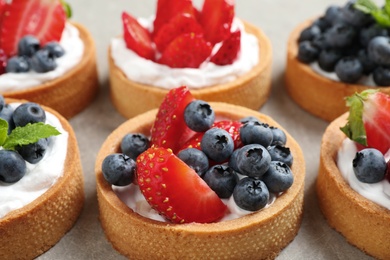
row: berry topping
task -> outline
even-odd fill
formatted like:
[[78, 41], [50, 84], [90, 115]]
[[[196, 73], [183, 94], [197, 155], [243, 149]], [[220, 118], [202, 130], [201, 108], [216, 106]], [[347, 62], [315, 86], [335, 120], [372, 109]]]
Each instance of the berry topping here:
[[358, 58], [353, 57], [349, 56], [350, 57], [345, 57], [339, 60], [336, 65], [335, 68], [335, 72], [339, 79], [343, 82], [350, 83], [354, 83], [356, 82], [362, 77], [363, 73], [363, 67]]
[[47, 50], [51, 56], [58, 58], [63, 56], [65, 54], [65, 50], [64, 49], [58, 42], [52, 41], [53, 42], [49, 42], [45, 45], [44, 45], [42, 49]]
[[204, 180], [212, 190], [216, 192], [217, 195], [221, 198], [229, 198], [232, 194], [236, 185], [239, 180], [237, 174], [233, 169], [228, 166], [224, 165], [215, 165], [208, 170], [203, 177]]
[[306, 63], [310, 63], [316, 60], [319, 55], [320, 50], [311, 42], [309, 41], [304, 41], [299, 43], [298, 51], [298, 55], [297, 57], [301, 62]]
[[13, 119], [13, 115], [14, 109], [10, 106], [7, 104], [5, 105], [4, 105], [2, 110], [0, 110], [0, 118], [6, 121], [7, 121], [8, 125], [8, 134], [15, 128], [15, 124]]
[[8, 59], [7, 64], [5, 70], [8, 73], [19, 73], [28, 72], [30, 69], [30, 65], [26, 57], [24, 56], [13, 56], [12, 58]]
[[35, 37], [31, 35], [27, 35], [23, 37], [22, 37], [18, 43], [18, 55], [23, 56], [32, 57], [40, 48], [40, 44], [39, 40]]
[[160, 213], [170, 220], [175, 223], [188, 223], [192, 222], [205, 223], [217, 221], [225, 215], [226, 207], [214, 191], [199, 177], [197, 173], [173, 154], [171, 150], [163, 148], [151, 147], [137, 158], [137, 178], [140, 189], [150, 205]]
[[234, 144], [233, 140], [228, 132], [222, 129], [218, 128], [212, 128], [207, 130], [204, 135], [201, 141], [201, 148], [204, 153], [212, 160], [216, 162], [222, 162], [228, 159], [233, 152], [234, 148]]
[[378, 66], [373, 72], [373, 79], [375, 83], [379, 86], [390, 86], [390, 68], [386, 67]]
[[241, 174], [256, 178], [261, 178], [266, 171], [267, 171], [270, 166], [271, 161], [271, 157], [267, 149], [262, 146], [258, 144], [250, 144], [242, 147], [239, 151], [237, 155], [237, 166]]
[[287, 138], [285, 132], [279, 128], [273, 126], [269, 126], [270, 130], [271, 129], [273, 136], [271, 145], [277, 145], [277, 144], [281, 145], [285, 145], [287, 141]]
[[24, 160], [32, 164], [35, 164], [42, 160], [45, 154], [48, 147], [48, 140], [45, 138], [41, 138], [43, 139], [40, 139], [35, 143], [30, 144], [16, 147], [17, 152], [21, 155]]
[[316, 25], [312, 25], [304, 29], [300, 34], [299, 39], [298, 37], [298, 42], [309, 41], [313, 40], [314, 38], [319, 36], [320, 34], [321, 36], [321, 31], [320, 27]]
[[256, 211], [263, 208], [267, 205], [269, 198], [269, 192], [267, 187], [263, 181], [249, 177], [247, 177], [240, 180], [237, 184], [234, 190], [233, 195], [234, 200], [237, 205], [241, 208], [250, 211]]
[[124, 154], [117, 153], [115, 154], [110, 154], [103, 160], [102, 165], [102, 172], [104, 177], [110, 184], [118, 186], [124, 186], [129, 184], [133, 182], [135, 176], [136, 166], [135, 161], [131, 158]]
[[223, 41], [221, 46], [215, 54], [211, 57], [210, 61], [216, 64], [221, 66], [231, 64], [235, 61], [239, 53], [241, 45], [241, 31], [237, 30], [237, 31], [231, 33], [231, 35], [224, 41]]
[[375, 183], [379, 182], [384, 179], [387, 169], [387, 165], [384, 157], [382, 153], [376, 149], [371, 148], [367, 148], [360, 151], [356, 153], [355, 157], [352, 162], [353, 168], [355, 175], [359, 181], [366, 183]]
[[25, 103], [21, 105], [16, 108], [13, 114], [13, 120], [16, 126], [24, 126], [30, 123], [45, 122], [46, 118], [46, 116], [45, 112], [42, 108], [42, 107], [35, 103], [29, 102], [30, 103]]
[[283, 192], [290, 188], [292, 186], [294, 177], [293, 176], [292, 172], [288, 165], [282, 162], [278, 161], [271, 161], [270, 167], [269, 168], [262, 178], [263, 181], [266, 185], [270, 193], [271, 192], [276, 193]]
[[284, 163], [291, 167], [291, 166], [293, 162], [293, 158], [290, 149], [287, 147], [278, 144], [276, 145], [267, 147], [267, 149], [271, 157], [271, 160], [274, 161], [279, 161]]
[[31, 68], [35, 71], [39, 73], [42, 73], [54, 70], [57, 66], [57, 64], [55, 58], [48, 50], [42, 49], [36, 52], [33, 56], [30, 61], [31, 65]]
[[245, 144], [255, 144], [253, 143], [259, 144], [265, 147], [269, 146], [272, 143], [273, 139], [273, 133], [268, 124], [254, 122], [250, 122], [243, 125], [240, 130], [240, 137], [244, 145]]
[[390, 65], [390, 39], [389, 37], [381, 36], [377, 36], [372, 39], [369, 43], [368, 48], [368, 55], [372, 61], [380, 65]]
[[26, 163], [25, 161], [17, 152], [9, 150], [0, 150], [0, 181], [2, 181], [8, 183], [14, 183], [18, 181], [25, 175], [26, 171]]
[[215, 114], [213, 110], [210, 105], [206, 102], [201, 100], [195, 100], [193, 101], [187, 105], [184, 111], [184, 119], [188, 127], [192, 130], [198, 132], [203, 132], [207, 130], [213, 125], [215, 118]]
[[121, 142], [121, 151], [128, 156], [134, 160], [138, 157], [138, 155], [145, 151], [149, 146], [150, 141], [149, 140], [144, 134], [140, 133], [135, 133], [137, 134], [128, 134], [124, 136]]
[[208, 158], [205, 153], [198, 149], [194, 148], [188, 148], [181, 150], [177, 155], [177, 157], [187, 164], [190, 167], [195, 170], [195, 171], [198, 175], [202, 177], [204, 174], [209, 168], [209, 162]]

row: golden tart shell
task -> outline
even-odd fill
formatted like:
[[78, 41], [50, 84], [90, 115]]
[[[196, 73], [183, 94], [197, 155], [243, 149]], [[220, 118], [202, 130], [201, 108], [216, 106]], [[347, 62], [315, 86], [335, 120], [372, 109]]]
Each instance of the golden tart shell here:
[[300, 62], [297, 58], [298, 48], [298, 39], [301, 31], [310, 25], [313, 22], [313, 18], [302, 23], [295, 28], [289, 37], [287, 48], [287, 56], [285, 76], [285, 85], [288, 93], [293, 100], [302, 108], [312, 114], [327, 121], [331, 121], [349, 110], [345, 105], [345, 97], [350, 96], [357, 92], [359, 93], [370, 88], [378, 89], [383, 92], [390, 94], [390, 87], [370, 87], [361, 85], [342, 83], [344, 82], [335, 81], [324, 77], [315, 72], [310, 66]]
[[38, 103], [52, 108], [68, 119], [80, 112], [90, 104], [94, 99], [98, 91], [99, 87], [96, 60], [96, 53], [94, 41], [86, 28], [80, 24], [73, 22], [71, 23], [79, 30], [80, 36], [84, 44], [84, 52], [81, 62], [62, 76], [44, 83], [41, 85], [21, 90], [9, 91], [1, 93], [4, 97], [19, 99], [23, 99]]
[[[0, 255], [0, 259], [32, 259], [42, 254], [53, 246], [72, 228], [81, 212], [84, 201], [84, 185], [82, 169], [76, 137], [70, 124], [57, 112], [47, 107], [41, 106], [47, 111], [55, 115], [60, 121], [63, 127], [69, 134], [67, 152], [63, 176], [58, 179], [56, 183], [43, 194], [32, 202], [21, 208], [13, 211], [0, 219], [0, 242], [1, 246]], [[6, 99], [6, 103], [16, 102], [20, 102], [20, 100]]]
[[344, 179], [339, 171], [336, 162], [337, 154], [343, 140], [346, 138], [339, 128], [345, 125], [347, 117], [346, 113], [332, 122], [327, 128], [323, 136], [321, 147], [319, 172], [316, 187], [320, 208], [330, 226], [342, 234], [346, 239], [350, 243], [366, 253], [379, 259], [390, 259], [389, 241], [390, 233], [390, 211], [387, 209], [367, 199], [354, 191]]
[[[271, 77], [272, 47], [270, 41], [262, 31], [250, 23], [244, 22], [246, 31], [256, 36], [259, 44], [259, 63], [248, 72], [231, 82], [216, 85], [199, 89], [191, 89], [191, 92], [195, 98], [208, 101], [225, 102], [247, 107], [257, 110], [267, 101], [271, 88]], [[109, 48], [108, 52], [109, 68], [110, 90], [112, 102], [117, 110], [126, 118], [130, 118], [136, 115], [158, 107], [169, 90], [160, 87], [142, 84], [133, 81], [128, 79], [121, 69], [116, 66], [111, 56], [111, 49]]]
[[[124, 255], [132, 259], [215, 259], [219, 258], [230, 259], [267, 259], [276, 257], [280, 251], [292, 241], [298, 232], [302, 218], [305, 169], [305, 164], [302, 152], [296, 141], [287, 133], [287, 145], [291, 150], [294, 157], [294, 163], [292, 167], [295, 179], [291, 188], [277, 199], [269, 208], [237, 219], [222, 222], [206, 224], [193, 223], [185, 224], [176, 224], [161, 222], [146, 218], [136, 213], [122, 202], [113, 191], [111, 185], [106, 182], [101, 171], [101, 164], [105, 157], [120, 150], [120, 142], [124, 135], [130, 132], [141, 132], [148, 135], [157, 112], [157, 108], [135, 117], [125, 122], [110, 134], [99, 151], [95, 165], [100, 221], [107, 237], [115, 249]], [[282, 128], [270, 118], [250, 109], [229, 104], [210, 102], [218, 117], [227, 118], [237, 120], [246, 116], [254, 116], [271, 125]]]

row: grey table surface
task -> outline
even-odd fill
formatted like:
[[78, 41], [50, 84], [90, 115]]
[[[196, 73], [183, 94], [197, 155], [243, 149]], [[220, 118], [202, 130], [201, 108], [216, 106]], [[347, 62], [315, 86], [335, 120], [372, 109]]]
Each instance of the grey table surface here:
[[[261, 28], [271, 40], [273, 48], [272, 94], [267, 102], [259, 111], [272, 117], [284, 127], [296, 139], [303, 149], [307, 169], [305, 183], [305, 197], [303, 222], [297, 236], [280, 254], [276, 259], [372, 259], [364, 253], [347, 243], [343, 237], [328, 226], [318, 207], [314, 184], [317, 176], [319, 161], [319, 152], [322, 135], [328, 123], [313, 116], [298, 107], [289, 97], [284, 88], [284, 76], [287, 40], [290, 33], [296, 25], [310, 17], [322, 14], [330, 4], [342, 5], [347, 1], [313, 0], [236, 0], [236, 12], [237, 16], [250, 22]], [[120, 124], [126, 120], [114, 109], [109, 98], [109, 92], [107, 50], [111, 38], [123, 32], [120, 17], [122, 11], [126, 11], [137, 17], [147, 17], [154, 14], [156, 0], [113, 0], [109, 1], [99, 0], [68, 0], [74, 10], [72, 20], [83, 24], [89, 29], [95, 41], [97, 49], [98, 68], [100, 83], [100, 93], [94, 102], [85, 110], [70, 120], [78, 139], [85, 180], [85, 192], [86, 196], [84, 208], [80, 217], [74, 227], [52, 248], [37, 259], [126, 259], [112, 248], [111, 244], [107, 241], [98, 219], [98, 210], [94, 169], [95, 158], [105, 138]], [[198, 5], [204, 1], [193, 0]]]

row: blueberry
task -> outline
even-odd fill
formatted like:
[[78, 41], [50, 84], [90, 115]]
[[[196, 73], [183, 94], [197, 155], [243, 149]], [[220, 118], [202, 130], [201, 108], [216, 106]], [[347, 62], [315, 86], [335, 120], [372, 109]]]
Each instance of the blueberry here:
[[64, 49], [58, 42], [52, 41], [53, 42], [49, 42], [43, 46], [43, 49], [48, 51], [50, 55], [51, 55], [57, 58], [61, 57], [65, 54], [65, 50]]
[[390, 39], [389, 37], [381, 36], [376, 36], [369, 42], [367, 51], [368, 53], [369, 58], [374, 62], [380, 65], [384, 65], [386, 66], [390, 65]]
[[8, 150], [0, 150], [0, 181], [2, 181], [8, 183], [14, 183], [18, 181], [25, 175], [26, 171], [26, 163], [25, 161], [17, 152]]
[[184, 119], [188, 127], [192, 130], [198, 132], [203, 132], [207, 130], [211, 127], [214, 122], [215, 116], [215, 114], [213, 110], [210, 105], [206, 102], [201, 100], [194, 100], [187, 105], [184, 111]]
[[237, 157], [239, 153], [240, 149], [240, 148], [236, 149], [235, 149], [230, 157], [228, 164], [234, 171], [239, 172], [239, 170], [237, 164], [238, 157]]
[[361, 63], [363, 67], [363, 73], [367, 75], [368, 75], [374, 71], [374, 70], [377, 66], [377, 64], [371, 60], [368, 56], [367, 50], [366, 49], [362, 49], [357, 53], [357, 57]]
[[237, 184], [233, 192], [233, 197], [235, 202], [237, 206], [245, 210], [251, 211], [255, 211], [259, 210], [263, 208], [267, 205], [269, 198], [269, 193], [268, 189], [265, 184], [265, 183], [260, 180], [248, 177], [247, 177], [240, 180]]
[[261, 123], [259, 119], [253, 116], [247, 116], [249, 117], [242, 118], [238, 121], [241, 122], [243, 124], [245, 124], [249, 122], [256, 122], [260, 124]]
[[123, 137], [121, 143], [121, 152], [125, 154], [134, 160], [143, 152], [149, 147], [149, 140], [144, 134], [140, 133], [137, 133], [133, 134], [128, 134]]
[[326, 31], [331, 25], [332, 24], [328, 22], [325, 18], [326, 17], [321, 17], [317, 19], [313, 22], [313, 25], [315, 25], [319, 27], [321, 31], [322, 32]]
[[390, 68], [386, 67], [378, 66], [373, 72], [373, 79], [376, 85], [381, 86], [390, 86]]
[[35, 71], [39, 73], [49, 72], [50, 71], [54, 70], [57, 66], [54, 55], [51, 55], [49, 51], [44, 49], [41, 49], [34, 54], [31, 59], [31, 68]]
[[272, 161], [270, 166], [267, 172], [263, 175], [262, 180], [266, 185], [269, 191], [269, 192], [276, 193], [283, 192], [290, 188], [292, 186], [294, 179], [294, 177], [290, 168], [288, 165], [282, 162], [278, 161]]
[[321, 29], [316, 25], [312, 25], [302, 30], [298, 39], [298, 42], [306, 41], [310, 41], [316, 37], [320, 35], [321, 35]]
[[268, 170], [271, 161], [271, 157], [269, 153], [266, 148], [261, 145], [257, 144], [249, 144], [251, 145], [246, 145], [241, 148], [238, 153], [237, 158], [237, 166], [240, 174], [246, 175], [250, 177], [256, 177], [260, 178]]
[[352, 45], [355, 41], [357, 34], [357, 32], [355, 28], [350, 25], [344, 24], [336, 24], [330, 28], [329, 29], [325, 34], [325, 39], [328, 45], [333, 48], [345, 48]]
[[133, 182], [135, 176], [136, 168], [136, 162], [125, 154], [116, 153], [108, 155], [103, 161], [102, 164], [102, 170], [103, 176], [106, 180], [108, 182], [113, 185], [120, 186], [124, 186], [128, 185]]
[[356, 82], [362, 77], [363, 73], [363, 67], [358, 58], [354, 57], [344, 57], [336, 64], [335, 69], [336, 74], [340, 80], [341, 81], [347, 83], [354, 83]]
[[380, 181], [384, 179], [386, 172], [387, 167], [386, 162], [382, 153], [378, 150], [372, 148], [368, 148], [360, 151], [356, 153], [355, 157], [352, 162], [353, 166], [353, 170], [358, 180], [365, 183], [375, 183]]
[[281, 145], [275, 145], [273, 146], [269, 146], [267, 149], [271, 157], [271, 160], [274, 161], [279, 161], [283, 162], [289, 166], [290, 168], [293, 162], [293, 157], [289, 148]]
[[341, 19], [341, 9], [339, 6], [331, 5], [326, 9], [324, 17], [325, 21], [329, 23], [329, 24], [333, 24], [338, 23]]
[[317, 49], [317, 58], [321, 50], [329, 49], [330, 47], [326, 40], [325, 33], [322, 34], [314, 38], [311, 42], [312, 46]]
[[7, 73], [22, 73], [27, 72], [30, 70], [30, 66], [28, 61], [26, 57], [24, 56], [13, 56], [12, 58], [8, 59], [7, 64], [5, 69]]
[[275, 144], [285, 145], [287, 141], [287, 137], [284, 131], [279, 128], [272, 126], [268, 127], [271, 129], [272, 133], [273, 136], [271, 145], [277, 145]]
[[202, 138], [201, 143], [201, 150], [212, 160], [216, 162], [220, 162], [224, 161], [229, 158], [232, 153], [234, 149], [234, 143], [232, 138], [228, 132], [222, 129], [218, 128], [212, 128], [207, 130]]
[[17, 107], [14, 112], [13, 115], [13, 120], [15, 124], [15, 126], [24, 126], [28, 124], [28, 123], [32, 123], [45, 122], [46, 120], [46, 116], [45, 112], [42, 108], [41, 106], [36, 103], [28, 102], [29, 103], [24, 103]]
[[35, 164], [42, 160], [45, 154], [48, 147], [48, 143], [47, 139], [43, 138], [41, 139], [40, 139], [35, 143], [30, 144], [16, 147], [16, 151], [21, 155], [24, 160], [32, 164]]
[[272, 143], [273, 139], [273, 134], [268, 124], [262, 123], [251, 122], [244, 124], [240, 129], [240, 137], [243, 144], [259, 144], [265, 147], [269, 146]]
[[363, 47], [367, 47], [372, 38], [376, 37], [377, 36], [388, 36], [388, 32], [387, 29], [378, 24], [375, 23], [375, 24], [362, 28], [359, 35], [360, 43]]
[[205, 153], [195, 148], [188, 148], [180, 151], [177, 155], [178, 157], [190, 167], [195, 170], [195, 171], [198, 175], [202, 177], [209, 167], [209, 162], [207, 157]]
[[321, 69], [327, 72], [333, 72], [337, 63], [343, 56], [340, 50], [334, 49], [326, 49], [321, 51], [319, 56], [318, 59], [318, 64]]
[[304, 63], [310, 63], [316, 60], [319, 54], [319, 48], [315, 47], [312, 42], [308, 41], [304, 41], [299, 43], [298, 52], [298, 56], [297, 56], [300, 61]]
[[5, 105], [5, 100], [3, 96], [1, 94], [0, 97], [0, 113], [4, 107], [6, 104]]
[[231, 196], [236, 185], [239, 180], [237, 174], [233, 169], [228, 166], [224, 165], [215, 165], [208, 170], [203, 177], [204, 180], [213, 191], [221, 198], [228, 198]]
[[31, 35], [27, 35], [20, 39], [20, 40], [18, 43], [18, 55], [21, 56], [32, 57], [40, 48], [40, 44], [39, 40], [35, 37]]
[[15, 124], [13, 118], [13, 114], [14, 110], [10, 105], [6, 104], [0, 112], [0, 117], [8, 122], [8, 134], [15, 128]]
[[350, 1], [348, 1], [346, 5], [342, 8], [341, 9], [341, 18], [349, 24], [350, 24], [357, 27], [361, 27], [373, 22], [371, 14], [367, 14], [355, 8], [354, 5], [357, 2], [354, 0]]

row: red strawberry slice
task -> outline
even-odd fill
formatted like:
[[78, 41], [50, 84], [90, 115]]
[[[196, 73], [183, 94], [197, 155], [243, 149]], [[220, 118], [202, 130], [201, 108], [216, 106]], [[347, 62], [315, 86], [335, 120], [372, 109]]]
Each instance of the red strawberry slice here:
[[190, 33], [192, 32], [196, 34], [202, 34], [203, 30], [201, 26], [193, 16], [187, 13], [179, 13], [171, 19], [168, 23], [164, 24], [154, 37], [154, 43], [156, 44], [156, 48], [161, 52], [165, 50], [166, 46], [174, 39], [178, 36], [184, 33]]
[[377, 149], [384, 154], [390, 149], [390, 96], [375, 90], [367, 90], [347, 98], [347, 105], [350, 106], [350, 113], [348, 119], [348, 123], [341, 130], [351, 139], [361, 144], [361, 145]]
[[156, 15], [155, 19], [153, 23], [154, 27], [153, 35], [157, 35], [156, 34], [164, 24], [168, 23], [173, 17], [180, 13], [187, 13], [193, 15], [196, 13], [192, 3], [192, 0], [158, 0], [157, 5]]
[[187, 127], [184, 118], [184, 112], [185, 108], [194, 98], [187, 87], [183, 86], [182, 87], [173, 89], [168, 92], [159, 108], [158, 112], [151, 131], [151, 144], [171, 149], [175, 152], [188, 140], [196, 133]]
[[201, 24], [204, 29], [205, 33], [205, 38], [213, 44], [220, 42], [228, 38], [230, 34], [231, 26], [234, 16], [234, 0], [205, 0], [203, 6], [201, 13]]
[[7, 56], [11, 56], [16, 54], [19, 40], [26, 35], [33, 35], [40, 40], [41, 46], [51, 41], [60, 41], [66, 20], [66, 15], [63, 6], [59, 0], [12, 0], [11, 4], [6, 4], [1, 23], [0, 36], [0, 48], [3, 49]]
[[126, 45], [126, 47], [132, 50], [145, 59], [154, 60], [154, 51], [150, 34], [147, 29], [141, 26], [137, 20], [129, 14], [125, 12], [122, 13], [122, 18], [124, 34], [124, 38]]
[[193, 222], [202, 223], [208, 223], [216, 221], [223, 217], [227, 208], [214, 191], [199, 177], [195, 171], [173, 154], [171, 150], [159, 147], [151, 147], [137, 158], [137, 178], [140, 189], [144, 196], [152, 207], [168, 219], [175, 223], [189, 223]]
[[237, 57], [240, 50], [241, 31], [237, 30], [237, 31], [231, 33], [231, 35], [227, 39], [223, 41], [221, 46], [219, 50], [211, 57], [210, 61], [216, 64], [221, 66], [231, 64], [235, 61]]
[[161, 57], [158, 61], [160, 63], [168, 66], [172, 68], [198, 68], [202, 62], [204, 62], [209, 56], [212, 50], [210, 43], [206, 42], [201, 34], [188, 33], [180, 35], [173, 40], [165, 49]]

